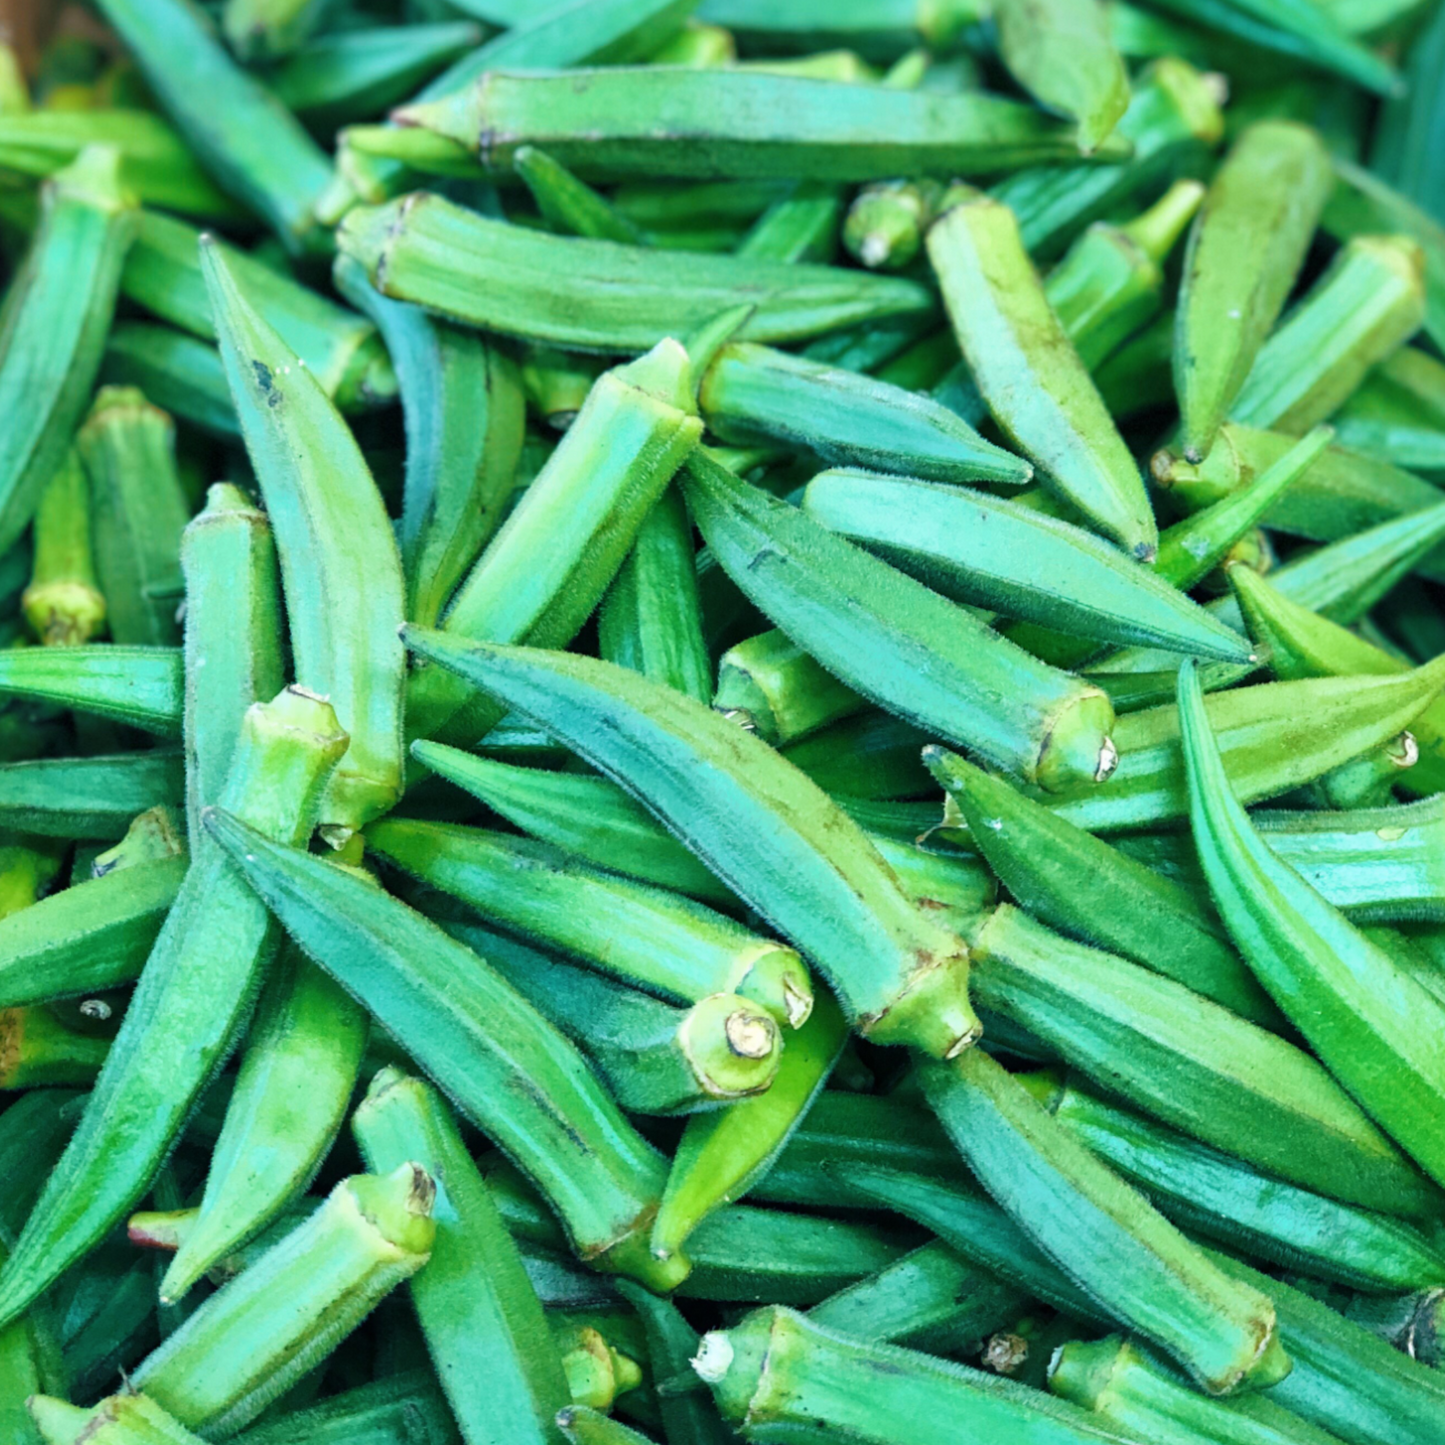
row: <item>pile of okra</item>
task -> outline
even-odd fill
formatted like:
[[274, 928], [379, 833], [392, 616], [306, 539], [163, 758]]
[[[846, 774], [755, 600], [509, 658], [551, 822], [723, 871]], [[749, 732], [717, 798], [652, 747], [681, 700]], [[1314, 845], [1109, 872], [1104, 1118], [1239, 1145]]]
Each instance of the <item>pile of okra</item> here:
[[40, 44], [0, 50], [0, 1445], [1445, 1445], [1445, 2], [1408, 0], [92, 0]]

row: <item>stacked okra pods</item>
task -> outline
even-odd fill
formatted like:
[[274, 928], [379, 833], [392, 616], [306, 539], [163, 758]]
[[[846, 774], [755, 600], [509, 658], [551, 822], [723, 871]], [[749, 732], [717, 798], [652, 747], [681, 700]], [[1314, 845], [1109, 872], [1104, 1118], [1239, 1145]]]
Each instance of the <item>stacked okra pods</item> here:
[[1445, 1440], [1445, 381], [1445, 2], [1426, 0], [242, 0], [94, 0], [100, 24], [0, 67], [0, 958], [0, 1444], [721, 1445], [1438, 1445]]

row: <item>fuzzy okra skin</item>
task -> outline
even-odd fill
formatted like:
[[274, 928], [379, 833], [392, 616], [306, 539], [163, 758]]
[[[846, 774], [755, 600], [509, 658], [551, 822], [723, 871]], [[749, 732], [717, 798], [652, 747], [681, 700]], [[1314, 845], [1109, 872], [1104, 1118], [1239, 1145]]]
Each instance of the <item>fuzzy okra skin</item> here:
[[[0, 1278], [0, 1318], [13, 1318], [135, 1205], [172, 1146], [192, 1103], [232, 1045], [276, 942], [276, 926], [225, 856], [211, 847], [200, 851], [150, 953], [143, 976], [81, 1122]], [[220, 799], [269, 836], [294, 841], [309, 837], [322, 791], [346, 744], [329, 704], [290, 688], [273, 702], [249, 708]]]
[[1175, 321], [1173, 368], [1182, 421], [1184, 454], [1192, 461], [1199, 462], [1210, 452], [1220, 427], [1240, 391], [1295, 282], [1334, 182], [1328, 153], [1315, 131], [1288, 121], [1262, 121], [1243, 132], [1216, 173], [1190, 236]]
[[1157, 530], [1139, 471], [1049, 302], [1037, 273], [1024, 250], [1017, 222], [1008, 207], [986, 195], [960, 190], [957, 201], [929, 229], [926, 246], [963, 356], [994, 418], [1013, 443], [1040, 468], [1049, 483], [1127, 551], [1146, 561], [1157, 549]]
[[0, 452], [0, 552], [8, 548], [30, 522], [46, 484], [61, 465], [89, 399], [112, 319], [122, 266], [136, 226], [136, 205], [120, 182], [120, 152], [110, 146], [89, 147], [45, 185], [41, 221], [6, 299], [6, 323], [0, 341], [0, 407], [9, 418]]
[[1266, 1295], [1228, 1279], [1140, 1195], [1069, 1135], [1020, 1084], [989, 1056], [975, 1049], [952, 1063], [924, 1065], [920, 1078], [930, 1104], [976, 1174], [1037, 1244], [1111, 1312], [1169, 1351], [1209, 1393], [1222, 1394], [1274, 1385], [1288, 1373], [1289, 1361], [1277, 1338], [1273, 1306]]
[[[828, 81], [736, 69], [697, 72], [667, 67], [608, 67], [560, 72], [489, 71], [467, 89], [438, 101], [403, 107], [394, 114], [403, 125], [422, 126], [467, 148], [488, 171], [508, 171], [517, 147], [533, 144], [585, 178], [626, 179], [657, 176], [713, 179], [762, 177], [847, 182], [907, 174], [975, 175], [1075, 157], [1079, 148], [1073, 130], [1027, 106], [983, 93], [950, 95], [880, 86], [841, 87]], [[1126, 147], [1114, 145], [1105, 152], [1122, 158]]]
[[0, 764], [0, 826], [49, 837], [119, 839], [136, 815], [154, 806], [180, 803], [183, 796], [183, 760], [180, 751], [158, 750], [144, 752], [42, 759]]
[[488, 219], [428, 193], [417, 193], [387, 205], [354, 209], [337, 229], [337, 246], [364, 266], [374, 285], [386, 296], [415, 303], [469, 325], [581, 350], [640, 353], [739, 304], [756, 307], [741, 329], [740, 339], [769, 343], [805, 339], [846, 326], [927, 312], [934, 304], [928, 290], [915, 282], [822, 266], [693, 253], [670, 253], [664, 267], [652, 248], [550, 235]]
[[1375, 1120], [1437, 1181], [1445, 1183], [1445, 1026], [1438, 1001], [1267, 848], [1233, 795], [1204, 711], [1195, 672], [1188, 665], [1180, 674], [1180, 722], [1188, 775], [1192, 826], [1202, 865], [1223, 920], [1258, 977], [1314, 1049]]
[[1115, 760], [1108, 734], [1113, 710], [1101, 693], [1029, 657], [962, 609], [831, 532], [808, 516], [745, 483], [703, 453], [690, 460], [683, 471], [685, 493], [705, 540], [736, 584], [797, 643], [850, 686], [912, 722], [945, 736], [1051, 791], [1106, 778]]
[[260, 314], [220, 250], [207, 244], [201, 254], [227, 378], [276, 539], [298, 682], [331, 698], [349, 738], [348, 753], [331, 778], [320, 823], [345, 835], [389, 808], [401, 791], [404, 654], [396, 634], [404, 611], [401, 563], [391, 525], [361, 449], [322, 387]]
[[[277, 846], [231, 814], [217, 809], [207, 825], [300, 946], [375, 1015], [386, 1018], [390, 1031], [472, 1119], [524, 1166], [565, 1221], [575, 1250], [600, 1269], [628, 1273], [666, 1289], [686, 1275], [688, 1265], [680, 1256], [664, 1268], [648, 1256], [643, 1232], [649, 1227], [665, 1177], [664, 1161], [627, 1121], [575, 1048], [480, 958], [426, 919], [372, 884], [292, 847]], [[521, 1072], [531, 1081], [525, 1093], [508, 1086]]]
[[76, 645], [0, 651], [0, 693], [36, 700], [121, 722], [165, 738], [179, 737], [184, 686], [182, 660], [179, 648], [84, 643]]
[[414, 1159], [435, 1180], [437, 1195], [432, 1213], [437, 1231], [428, 1268], [412, 1280], [410, 1289], [431, 1357], [469, 1445], [542, 1445], [556, 1440], [551, 1421], [570, 1398], [542, 1307], [524, 1269], [523, 1262], [463, 1142], [448, 1106], [430, 1085], [389, 1066], [377, 1072], [351, 1124], [370, 1168], [384, 1173]]
[[615, 666], [573, 655], [458, 641], [439, 633], [407, 628], [407, 646], [430, 661], [457, 671], [493, 696], [529, 715], [639, 799], [721, 879], [811, 959], [833, 986], [846, 1013], [876, 1042], [907, 1042], [941, 1058], [968, 1047], [978, 1036], [978, 1023], [967, 1001], [967, 951], [959, 938], [925, 917], [863, 834], [814, 783], [761, 741], [696, 701]]

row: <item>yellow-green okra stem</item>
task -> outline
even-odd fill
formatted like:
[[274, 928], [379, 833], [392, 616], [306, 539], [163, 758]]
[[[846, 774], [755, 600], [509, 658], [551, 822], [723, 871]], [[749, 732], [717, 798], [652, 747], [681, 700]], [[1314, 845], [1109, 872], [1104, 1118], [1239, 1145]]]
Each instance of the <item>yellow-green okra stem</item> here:
[[96, 577], [92, 544], [91, 506], [86, 474], [74, 449], [68, 451], [40, 494], [33, 527], [33, 563], [30, 581], [22, 597], [22, 607], [31, 626], [45, 646], [71, 646], [84, 643], [104, 625], [107, 607]]

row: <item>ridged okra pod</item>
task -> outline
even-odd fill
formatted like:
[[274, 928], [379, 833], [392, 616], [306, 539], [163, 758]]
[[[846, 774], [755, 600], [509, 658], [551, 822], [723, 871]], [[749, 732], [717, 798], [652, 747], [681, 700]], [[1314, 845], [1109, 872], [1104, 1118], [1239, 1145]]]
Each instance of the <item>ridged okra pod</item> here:
[[124, 259], [136, 225], [135, 203], [121, 186], [119, 151], [100, 146], [89, 148], [44, 186], [41, 220], [6, 299], [6, 324], [0, 340], [0, 406], [11, 419], [0, 454], [0, 552], [9, 547], [29, 524], [45, 487], [62, 463], [89, 398], [112, 319]]
[[687, 463], [683, 483], [693, 514], [714, 555], [737, 584], [775, 624], [845, 683], [911, 722], [950, 738], [1033, 783], [1054, 791], [1107, 778], [1115, 761], [1108, 735], [1113, 709], [1099, 692], [1029, 657], [958, 607], [757, 488], [748, 485], [702, 453]]
[[[615, 666], [569, 655], [456, 641], [442, 634], [408, 630], [407, 646], [433, 662], [458, 671], [496, 698], [526, 713], [638, 798], [699, 856], [715, 874], [795, 944], [833, 984], [846, 1013], [878, 1042], [907, 1042], [941, 1057], [966, 1047], [977, 1037], [978, 1025], [966, 1000], [966, 950], [956, 936], [926, 919], [864, 836], [816, 786], [761, 741], [697, 702]], [[700, 782], [708, 804], [698, 807]]]
[[314, 245], [314, 208], [331, 175], [325, 155], [297, 121], [260, 82], [235, 64], [211, 29], [201, 11], [185, 0], [102, 0], [102, 16], [120, 36], [161, 105], [224, 190], [264, 219], [292, 251]]
[[488, 71], [467, 89], [440, 100], [403, 107], [395, 115], [405, 125], [422, 126], [463, 146], [490, 172], [506, 172], [519, 146], [536, 146], [584, 178], [774, 178], [850, 182], [907, 174], [972, 175], [1072, 158], [1079, 150], [1071, 129], [1020, 103], [979, 92], [952, 95], [871, 85], [844, 88], [824, 80], [735, 69], [695, 72], [667, 67], [611, 67], [565, 73]]
[[95, 1445], [202, 1445], [200, 1438], [180, 1424], [146, 1394], [124, 1393], [109, 1397], [91, 1409], [79, 1408], [52, 1396], [36, 1395], [29, 1401], [29, 1409], [45, 1445], [77, 1445], [80, 1440]]
[[1197, 463], [1207, 456], [1295, 282], [1333, 184], [1328, 152], [1316, 132], [1292, 122], [1269, 120], [1252, 126], [1241, 135], [1216, 173], [1190, 235], [1175, 318], [1173, 370], [1182, 421], [1182, 446], [1186, 457]]
[[86, 643], [105, 624], [106, 604], [95, 575], [89, 489], [85, 472], [76, 452], [70, 448], [40, 492], [33, 527], [33, 563], [31, 577], [20, 602], [28, 622], [44, 646], [72, 646]]
[[952, 1362], [890, 1345], [860, 1343], [820, 1327], [790, 1309], [774, 1306], [753, 1312], [732, 1328], [705, 1334], [693, 1369], [710, 1385], [724, 1418], [752, 1435], [775, 1439], [768, 1427], [823, 1426], [826, 1434], [890, 1445], [936, 1445], [960, 1439], [960, 1419], [978, 1440], [1029, 1441], [1036, 1445], [1101, 1445], [1115, 1437], [1097, 1427], [1086, 1413], [1043, 1394]]
[[[525, 1167], [563, 1220], [575, 1251], [602, 1270], [630, 1273], [666, 1289], [687, 1274], [687, 1261], [678, 1258], [664, 1270], [646, 1252], [645, 1237], [663, 1185], [666, 1164], [626, 1120], [575, 1048], [476, 955], [419, 914], [366, 881], [297, 849], [272, 843], [230, 813], [217, 810], [207, 824], [299, 945], [364, 1005], [477, 1125]], [[530, 1081], [526, 1092], [509, 1086], [520, 1070]]]
[[0, 693], [29, 698], [124, 723], [162, 737], [178, 737], [181, 724], [183, 690], [182, 661], [179, 648], [102, 644], [0, 650]]
[[0, 826], [47, 837], [119, 839], [137, 814], [157, 805], [179, 804], [183, 797], [183, 769], [180, 751], [158, 750], [79, 757], [47, 758], [0, 764]]
[[812, 989], [803, 963], [792, 949], [758, 935], [697, 902], [587, 866], [549, 846], [477, 828], [392, 818], [377, 822], [366, 831], [367, 848], [430, 886], [451, 894], [503, 927], [574, 955], [632, 985], [692, 1004], [718, 993], [739, 994], [759, 1004], [782, 1026], [800, 1027], [812, 1007]]
[[712, 700], [714, 708], [737, 719], [776, 747], [861, 710], [867, 702], [827, 671], [778, 629], [771, 629], [729, 647], [719, 658], [717, 688]]
[[513, 484], [523, 440], [524, 406], [516, 365], [505, 353], [476, 336], [405, 303], [380, 296], [353, 259], [344, 255], [334, 264], [336, 287], [378, 326], [394, 361], [407, 433], [406, 469], [399, 540], [406, 583], [406, 618], [422, 625], [434, 625], [450, 594], [500, 524]]
[[359, 445], [320, 385], [255, 308], [222, 254], [206, 245], [202, 256], [228, 381], [276, 540], [298, 682], [330, 698], [350, 741], [346, 757], [332, 775], [320, 822], [343, 836], [391, 806], [401, 786], [403, 654], [396, 633], [404, 612], [401, 564], [387, 514]]
[[75, 442], [89, 477], [96, 567], [107, 605], [109, 633], [115, 644], [166, 646], [179, 642], [176, 561], [189, 510], [176, 464], [174, 422], [134, 388], [102, 387]]
[[524, 1269], [523, 1262], [463, 1142], [447, 1104], [430, 1086], [389, 1066], [377, 1072], [351, 1124], [370, 1168], [382, 1174], [414, 1160], [436, 1181], [435, 1236], [428, 1267], [409, 1286], [430, 1354], [468, 1445], [517, 1445], [556, 1441], [552, 1418], [568, 1401], [567, 1388], [542, 1307]]
[[1377, 1122], [1437, 1181], [1445, 1181], [1445, 1031], [1439, 1002], [1266, 847], [1230, 789], [1190, 665], [1180, 673], [1180, 715], [1189, 782], [1192, 828], [1204, 871], [1223, 920], [1259, 978], [1314, 1049]]
[[[702, 434], [694, 399], [694, 359], [682, 344], [668, 338], [639, 360], [606, 371], [594, 384], [578, 416], [492, 542], [458, 588], [441, 626], [459, 639], [498, 640], [547, 647], [564, 647], [584, 625], [617, 573], [649, 512]], [[500, 718], [501, 711], [455, 676], [435, 667], [414, 674], [408, 693], [408, 729], [414, 734], [470, 744]]]
[[1025, 251], [1017, 223], [1010, 209], [986, 195], [964, 191], [928, 231], [927, 247], [961, 351], [995, 420], [1013, 443], [1041, 469], [1047, 482], [1127, 551], [1148, 561], [1157, 548], [1157, 531], [1139, 472], [1044, 292], [1043, 285]]
[[731, 307], [753, 304], [756, 308], [740, 331], [741, 339], [773, 343], [804, 339], [851, 325], [928, 312], [933, 303], [927, 289], [912, 281], [832, 268], [720, 255], [670, 253], [666, 267], [658, 267], [656, 250], [587, 239], [558, 237], [488, 219], [425, 192], [386, 205], [353, 209], [337, 230], [337, 247], [364, 266], [373, 283], [386, 296], [415, 303], [469, 325], [577, 349], [636, 353], [700, 326]]
[[[151, 951], [142, 978], [80, 1124], [0, 1278], [0, 1318], [14, 1317], [136, 1204], [172, 1146], [193, 1102], [233, 1044], [276, 943], [276, 926], [226, 857], [216, 849], [204, 849], [187, 876]], [[346, 744], [328, 704], [290, 688], [273, 702], [249, 708], [219, 802], [238, 811], [266, 835], [296, 842], [310, 836], [322, 790]]]
[[131, 1374], [131, 1383], [184, 1424], [221, 1436], [233, 1434], [336, 1348], [384, 1296], [428, 1262], [436, 1233], [432, 1214], [437, 1184], [417, 1162], [407, 1161], [386, 1175], [356, 1175], [337, 1184], [321, 1207], [205, 1303]]
[[1058, 1125], [1020, 1083], [984, 1052], [975, 1049], [952, 1063], [923, 1065], [922, 1084], [932, 1107], [972, 1168], [1012, 1217], [1060, 1267], [1115, 1315], [1167, 1350], [1210, 1393], [1223, 1394], [1275, 1384], [1288, 1373], [1289, 1361], [1278, 1341], [1270, 1298], [1227, 1278], [1147, 1202]]

